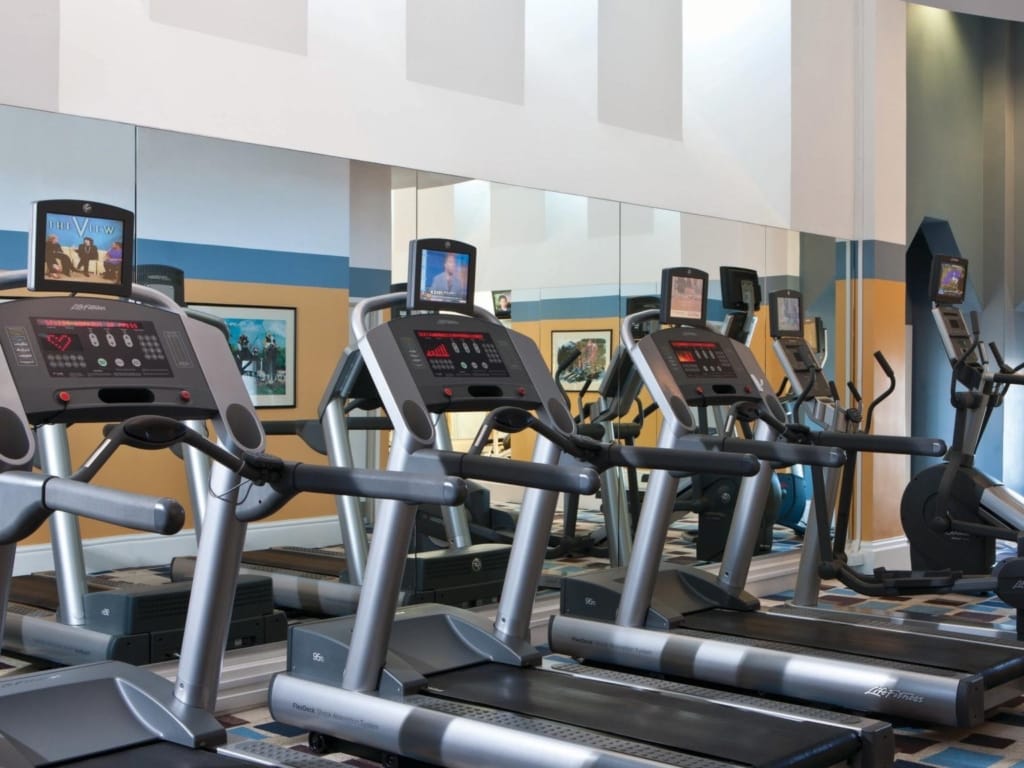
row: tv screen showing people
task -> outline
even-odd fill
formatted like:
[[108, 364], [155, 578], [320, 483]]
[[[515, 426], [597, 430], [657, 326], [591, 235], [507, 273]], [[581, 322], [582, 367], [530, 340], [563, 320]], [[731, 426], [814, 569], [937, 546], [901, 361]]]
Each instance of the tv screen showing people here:
[[962, 304], [965, 300], [967, 272], [967, 260], [960, 257], [950, 256], [936, 256], [932, 269], [932, 298], [936, 303], [945, 304]]
[[472, 313], [474, 273], [476, 250], [474, 246], [452, 240], [440, 239], [421, 239], [410, 242], [409, 299], [410, 307], [414, 309], [446, 309], [468, 313]]
[[130, 211], [105, 204], [75, 200], [50, 200], [35, 203], [29, 255], [28, 285], [31, 290], [96, 293], [123, 296], [130, 296], [133, 268], [134, 216]]
[[662, 282], [661, 321], [666, 324], [681, 324], [704, 325], [706, 321], [707, 287], [708, 283], [707, 272], [685, 267], [663, 269]]

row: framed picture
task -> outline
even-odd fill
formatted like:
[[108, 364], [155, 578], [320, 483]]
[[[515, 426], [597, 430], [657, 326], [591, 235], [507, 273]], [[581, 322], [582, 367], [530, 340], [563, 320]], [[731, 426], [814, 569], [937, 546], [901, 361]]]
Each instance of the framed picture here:
[[562, 387], [567, 391], [580, 391], [587, 380], [591, 380], [590, 389], [596, 390], [606, 370], [611, 350], [612, 331], [608, 330], [585, 330], [581, 331], [552, 331], [552, 352], [551, 356], [553, 371]]
[[296, 309], [290, 308], [189, 304], [189, 307], [222, 318], [227, 325], [231, 351], [255, 407], [295, 407], [295, 369]]
[[507, 290], [496, 290], [492, 292], [493, 311], [495, 316], [500, 319], [510, 319], [512, 312], [512, 291]]

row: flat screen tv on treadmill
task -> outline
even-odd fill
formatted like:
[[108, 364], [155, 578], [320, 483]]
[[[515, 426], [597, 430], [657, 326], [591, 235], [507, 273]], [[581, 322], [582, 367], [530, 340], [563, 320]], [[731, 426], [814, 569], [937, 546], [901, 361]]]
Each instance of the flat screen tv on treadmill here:
[[803, 337], [803, 315], [802, 298], [800, 292], [790, 289], [784, 289], [772, 292], [769, 296], [770, 316], [769, 318], [771, 338], [790, 337]]
[[35, 202], [30, 235], [30, 262], [28, 272], [28, 289], [38, 291], [85, 292], [125, 297], [130, 295], [134, 260], [134, 213], [108, 204], [75, 200], [46, 200]]
[[408, 305], [409, 309], [432, 310], [444, 309], [471, 314], [473, 305], [474, 275], [471, 267], [476, 257], [476, 247], [453, 240], [438, 238], [411, 240], [409, 250]]
[[708, 274], [704, 271], [687, 267], [673, 267], [662, 270], [662, 287], [660, 307], [662, 324], [671, 325], [689, 325], [702, 327], [706, 325], [707, 311]]

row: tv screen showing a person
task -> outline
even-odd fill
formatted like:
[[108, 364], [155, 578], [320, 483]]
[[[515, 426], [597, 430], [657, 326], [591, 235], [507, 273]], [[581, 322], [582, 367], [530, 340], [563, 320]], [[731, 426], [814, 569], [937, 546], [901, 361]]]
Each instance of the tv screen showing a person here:
[[495, 316], [500, 319], [511, 319], [512, 311], [511, 291], [507, 290], [492, 291], [493, 308]]
[[964, 270], [959, 264], [947, 262], [941, 265], [941, 269], [939, 283], [939, 291], [940, 295], [947, 298], [958, 299], [962, 297], [964, 292]]
[[423, 250], [421, 272], [419, 277], [420, 295], [421, 302], [464, 304], [468, 301], [468, 274], [470, 257], [467, 253]]

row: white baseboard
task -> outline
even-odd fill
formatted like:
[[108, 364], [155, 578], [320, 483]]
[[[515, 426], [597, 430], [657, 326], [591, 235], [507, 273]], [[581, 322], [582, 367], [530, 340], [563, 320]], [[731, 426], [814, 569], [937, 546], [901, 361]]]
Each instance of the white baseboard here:
[[[146, 534], [127, 535], [88, 539], [83, 542], [86, 571], [92, 573], [111, 569], [137, 567], [168, 563], [173, 557], [195, 555], [196, 543], [193, 529], [187, 529], [173, 536]], [[339, 520], [334, 516], [323, 517], [255, 523], [248, 525], [246, 549], [255, 549], [278, 546], [320, 547], [340, 543]], [[15, 562], [15, 575], [53, 570], [52, 550], [49, 544], [18, 546]]]
[[910, 570], [910, 559], [909, 544], [906, 538], [902, 536], [886, 539], [861, 542], [858, 551], [849, 555], [849, 564], [857, 570], [864, 573], [869, 573], [880, 566], [890, 570]]

